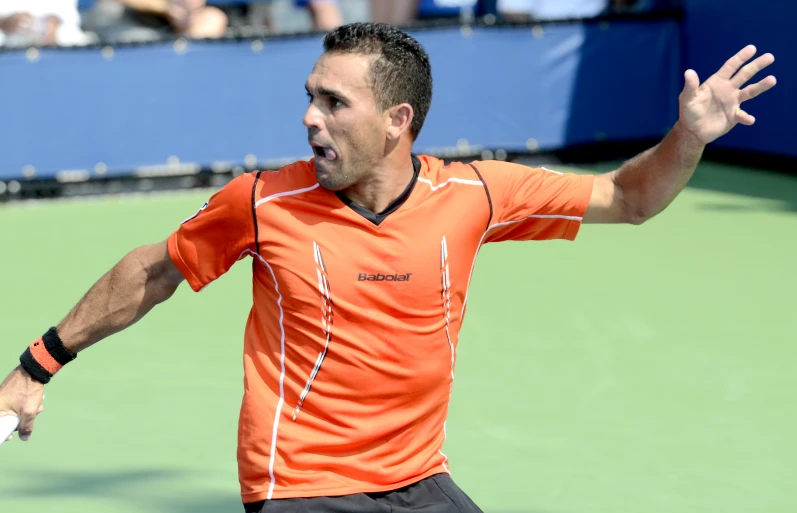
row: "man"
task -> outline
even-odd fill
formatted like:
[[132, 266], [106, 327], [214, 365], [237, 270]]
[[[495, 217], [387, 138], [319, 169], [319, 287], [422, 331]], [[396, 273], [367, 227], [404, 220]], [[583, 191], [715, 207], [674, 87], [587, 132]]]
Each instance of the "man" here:
[[442, 452], [458, 334], [464, 316], [471, 273], [480, 245], [498, 240], [574, 239], [582, 222], [640, 224], [663, 210], [683, 188], [694, 171], [705, 145], [740, 123], [750, 125], [755, 121], [739, 105], [776, 85], [774, 76], [742, 89], [744, 84], [775, 59], [768, 53], [745, 65], [757, 51], [751, 46], [744, 48], [701, 86], [695, 71], [687, 70], [680, 100], [680, 119], [663, 141], [611, 173], [600, 175], [567, 175], [500, 162], [444, 165], [440, 160], [410, 152], [429, 109], [432, 89], [428, 55], [414, 39], [387, 24], [353, 24], [334, 30], [324, 40], [324, 49], [306, 83], [309, 101], [304, 121], [315, 157], [272, 172], [251, 173], [234, 179], [164, 242], [135, 249], [99, 280], [63, 321], [24, 351], [21, 362], [0, 387], [0, 410], [21, 416], [20, 437], [27, 440], [41, 406], [45, 383], [80, 351], [136, 322], [157, 304], [169, 298], [184, 279], [198, 292], [245, 256], [253, 257], [253, 302], [245, 337], [245, 394], [240, 416], [238, 461], [243, 501], [247, 512], [478, 512], [478, 507], [451, 481], [446, 457]]

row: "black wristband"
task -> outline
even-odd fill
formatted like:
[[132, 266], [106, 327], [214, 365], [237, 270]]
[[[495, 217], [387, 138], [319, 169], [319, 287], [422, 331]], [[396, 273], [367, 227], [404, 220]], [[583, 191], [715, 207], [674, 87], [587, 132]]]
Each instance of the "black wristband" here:
[[50, 354], [59, 364], [64, 365], [75, 359], [77, 355], [65, 347], [57, 332], [56, 327], [51, 327], [42, 337], [45, 347]]
[[37, 362], [33, 356], [29, 348], [27, 348], [25, 352], [20, 357], [20, 363], [22, 368], [35, 380], [43, 384], [47, 384], [53, 376]]
[[[53, 376], [53, 373], [77, 357], [77, 355], [65, 347], [57, 332], [56, 328], [52, 327], [43, 335], [41, 339], [36, 341], [30, 346], [26, 350], [20, 357], [20, 363], [22, 368], [34, 379], [46, 385]], [[31, 348], [34, 348], [39, 357], [43, 361], [38, 361]], [[43, 354], [41, 347], [42, 345], [47, 354]]]

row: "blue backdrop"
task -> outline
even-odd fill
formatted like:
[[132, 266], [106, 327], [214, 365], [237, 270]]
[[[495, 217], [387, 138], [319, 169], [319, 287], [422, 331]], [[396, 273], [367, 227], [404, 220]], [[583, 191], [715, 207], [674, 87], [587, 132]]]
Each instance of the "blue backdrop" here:
[[752, 2], [748, 0], [684, 0], [687, 11], [683, 32], [686, 51], [685, 66], [694, 68], [702, 81], [720, 67], [726, 59], [748, 44], [755, 44], [761, 53], [770, 52], [776, 56], [775, 64], [755, 78], [756, 82], [771, 73], [777, 76], [779, 84], [768, 93], [745, 104], [745, 110], [755, 116], [758, 122], [752, 127], [739, 127], [714, 144], [718, 147], [760, 152], [797, 158], [797, 146], [791, 141], [794, 121], [797, 117], [797, 98], [794, 87], [797, 82], [796, 42], [792, 25], [797, 15], [797, 2], [790, 0], [770, 0], [763, 2]]
[[[787, 24], [797, 13], [797, 2], [782, 0], [753, 4], [746, 0], [684, 0], [686, 20], [643, 20], [542, 25], [532, 30], [528, 27], [442, 28], [415, 32], [432, 57], [436, 93], [426, 125], [416, 145], [416, 151], [440, 154], [477, 153], [481, 149], [516, 151], [557, 149], [582, 143], [659, 138], [675, 120], [683, 70], [692, 66], [703, 80], [744, 44], [753, 43], [779, 57], [772, 69], [780, 84], [766, 96], [750, 101], [745, 108], [759, 120], [755, 127], [739, 127], [714, 145], [797, 158], [797, 145], [791, 145], [789, 124], [796, 116], [794, 47]], [[268, 163], [306, 157], [309, 153], [301, 120], [306, 103], [303, 83], [321, 49], [320, 36], [268, 41], [189, 42], [184, 48], [168, 43], [135, 47], [80, 49], [0, 52], [0, 94], [3, 116], [0, 125], [0, 179], [49, 178], [76, 169], [82, 177], [96, 176], [96, 168], [108, 175], [150, 172], [176, 160], [194, 167], [255, 160]]]
[[[98, 163], [107, 167], [107, 175], [128, 173], [137, 168], [166, 164], [169, 159], [209, 166], [218, 161], [241, 163], [248, 154], [261, 162], [300, 158], [310, 154], [301, 120], [307, 103], [303, 83], [321, 49], [320, 37], [266, 41], [191, 42], [179, 53], [172, 44], [116, 48], [112, 56], [97, 49], [41, 50], [35, 62], [23, 51], [0, 53], [0, 96], [3, 100], [3, 121], [0, 125], [0, 178], [27, 176], [50, 177], [63, 170], [87, 170], [92, 176]], [[483, 148], [512, 150], [549, 149], [598, 140], [621, 140], [661, 136], [675, 118], [678, 89], [679, 29], [676, 21], [549, 25], [532, 32], [531, 28], [474, 28], [471, 33], [452, 28], [419, 31], [416, 35], [429, 51], [433, 63], [435, 90], [433, 105], [415, 149], [419, 152], [449, 153]]]

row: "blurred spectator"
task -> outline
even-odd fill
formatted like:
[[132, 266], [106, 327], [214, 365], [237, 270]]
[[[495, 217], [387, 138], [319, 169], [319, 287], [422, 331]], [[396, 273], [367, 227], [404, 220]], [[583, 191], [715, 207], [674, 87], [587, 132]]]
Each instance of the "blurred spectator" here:
[[[246, 8], [249, 12], [248, 21], [256, 26], [266, 26], [271, 33], [301, 31], [311, 29], [323, 31], [328, 31], [343, 24], [343, 17], [339, 0], [274, 0], [269, 2], [260, 2], [251, 4]], [[310, 28], [306, 26], [302, 16], [297, 16], [297, 9], [305, 9], [309, 17]]]
[[338, 0], [299, 0], [295, 3], [300, 7], [306, 7], [309, 12], [315, 29], [327, 31], [331, 30], [343, 24], [343, 19]]
[[402, 1], [386, 0], [371, 0], [370, 5], [370, 13], [371, 21], [379, 23], [389, 23], [395, 25], [406, 25], [416, 19], [418, 11], [418, 0], [406, 0]]
[[0, 0], [0, 45], [11, 46], [70, 45], [83, 45], [92, 42], [91, 37], [82, 31], [80, 17], [77, 7], [77, 0]]
[[617, 12], [648, 12], [682, 7], [683, 3], [683, 0], [613, 0], [612, 3], [613, 10]]
[[553, 20], [575, 18], [588, 18], [597, 16], [605, 12], [610, 4], [609, 0], [498, 0], [497, 7], [500, 15], [505, 19], [513, 21], [525, 21], [530, 19]]
[[400, 2], [389, 0], [370, 0], [371, 21], [388, 23], [396, 25], [407, 25], [418, 19], [428, 20], [433, 19], [458, 19], [463, 22], [472, 22], [474, 17], [489, 14], [496, 15], [495, 0], [409, 0]]
[[84, 27], [96, 33], [102, 41], [111, 42], [151, 41], [177, 34], [191, 38], [218, 38], [224, 36], [227, 26], [227, 16], [218, 8], [206, 5], [206, 0], [99, 0], [84, 16]]

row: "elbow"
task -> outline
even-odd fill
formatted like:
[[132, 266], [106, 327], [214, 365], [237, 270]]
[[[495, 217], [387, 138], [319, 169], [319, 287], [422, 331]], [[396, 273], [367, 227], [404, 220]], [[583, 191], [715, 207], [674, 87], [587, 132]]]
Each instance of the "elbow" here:
[[636, 211], [627, 215], [626, 223], [638, 226], [641, 225], [653, 217], [654, 216], [642, 211]]
[[614, 222], [636, 225], [641, 225], [656, 215], [645, 192], [641, 187], [631, 186], [627, 186], [620, 178], [619, 173], [615, 172], [610, 175], [612, 178], [612, 188], [614, 209]]
[[641, 225], [659, 213], [651, 206], [651, 202], [646, 200], [645, 196], [636, 191], [623, 190], [618, 183], [618, 188], [620, 192], [619, 199], [621, 222], [634, 225]]
[[628, 201], [624, 202], [624, 221], [629, 224], [636, 225], [641, 225], [655, 216], [657, 212], [649, 206], [646, 202], [637, 200], [635, 201]]

